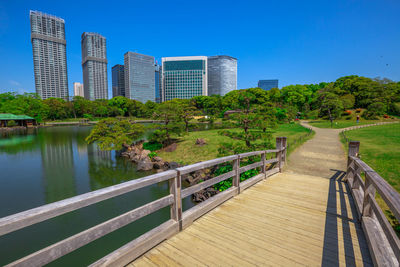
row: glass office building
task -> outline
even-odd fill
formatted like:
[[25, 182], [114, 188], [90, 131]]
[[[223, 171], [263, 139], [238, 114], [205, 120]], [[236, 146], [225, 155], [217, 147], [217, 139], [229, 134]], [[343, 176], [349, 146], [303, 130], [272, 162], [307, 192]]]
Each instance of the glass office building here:
[[30, 11], [31, 34], [31, 38], [33, 53], [33, 60], [36, 92], [43, 100], [52, 97], [61, 98], [68, 100], [69, 95], [68, 90], [67, 65], [66, 54], [65, 25], [65, 21], [61, 18], [36, 11]]
[[92, 33], [84, 32], [81, 37], [82, 58], [83, 80], [84, 88], [84, 92], [85, 98], [90, 100], [103, 99], [108, 99], [107, 65], [106, 38], [101, 35], [97, 33]]
[[163, 84], [162, 97], [163, 101], [167, 101], [175, 98], [184, 99], [189, 99], [195, 96], [206, 95], [208, 94], [207, 66], [207, 56], [193, 56], [191, 57], [172, 57], [162, 58], [162, 86]]
[[265, 90], [269, 90], [273, 88], [278, 88], [278, 79], [274, 79], [270, 80], [259, 80], [258, 85], [258, 87], [263, 89]]
[[125, 96], [125, 86], [124, 69], [124, 65], [117, 64], [112, 67], [112, 91], [113, 97], [120, 96]]
[[222, 96], [230, 92], [237, 89], [237, 59], [229, 56], [220, 55], [222, 56], [214, 56], [208, 57], [208, 95], [220, 95]]
[[124, 61], [125, 89], [126, 97], [128, 98], [137, 100], [143, 103], [147, 102], [149, 100], [155, 102], [155, 76], [154, 57], [137, 53], [131, 52], [127, 52], [124, 56]]

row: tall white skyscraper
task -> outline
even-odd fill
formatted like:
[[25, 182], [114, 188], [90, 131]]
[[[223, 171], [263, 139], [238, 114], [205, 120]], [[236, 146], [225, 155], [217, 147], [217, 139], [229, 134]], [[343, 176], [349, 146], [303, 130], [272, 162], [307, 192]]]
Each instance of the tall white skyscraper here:
[[103, 99], [108, 99], [107, 65], [106, 38], [97, 33], [92, 33], [84, 32], [81, 37], [82, 59], [83, 78], [84, 90], [84, 94], [85, 98], [90, 100]]
[[74, 96], [79, 96], [84, 97], [84, 89], [83, 84], [82, 84], [78, 82], [74, 82], [73, 87], [74, 85]]
[[52, 97], [62, 98], [68, 101], [68, 87], [67, 68], [66, 51], [65, 28], [65, 21], [61, 18], [36, 11], [30, 11], [31, 35], [31, 40], [32, 44], [35, 82], [36, 93], [43, 99], [46, 99]]

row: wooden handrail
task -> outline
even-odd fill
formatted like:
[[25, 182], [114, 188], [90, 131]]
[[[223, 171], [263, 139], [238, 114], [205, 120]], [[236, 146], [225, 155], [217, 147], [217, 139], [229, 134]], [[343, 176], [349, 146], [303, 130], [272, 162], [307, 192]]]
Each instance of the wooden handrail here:
[[[350, 186], [353, 197], [356, 205], [357, 211], [367, 238], [368, 244], [375, 266], [398, 266], [400, 259], [400, 241], [384, 214], [381, 207], [377, 203], [375, 199], [375, 192], [377, 191], [393, 213], [398, 221], [400, 221], [400, 194], [393, 188], [375, 171], [358, 157], [360, 143], [352, 140], [349, 144], [349, 152], [346, 179]], [[365, 182], [363, 181], [362, 176], [364, 172]]]
[[[0, 219], [0, 236], [13, 232], [26, 227], [99, 202], [145, 187], [161, 182], [168, 181], [170, 191], [168, 195], [141, 206], [58, 242], [11, 263], [7, 266], [26, 265], [43, 265], [55, 260], [99, 238], [162, 208], [170, 206], [170, 220], [149, 231], [93, 264], [95, 266], [117, 263], [121, 265], [128, 263], [149, 249], [188, 226], [196, 219], [252, 185], [280, 171], [286, 160], [286, 137], [277, 137], [277, 149], [249, 152], [215, 159], [186, 166], [141, 178], [80, 195], [15, 214]], [[221, 164], [226, 162], [233, 162], [233, 170], [229, 172], [184, 189], [181, 189], [182, 175]], [[182, 199], [199, 191], [232, 177], [232, 187], [182, 213]], [[245, 181], [240, 182], [240, 173], [256, 168], [261, 168], [261, 173]], [[244, 158], [257, 155], [261, 155], [261, 160], [240, 168], [240, 160]], [[277, 157], [267, 160], [265, 154], [276, 153]], [[267, 170], [266, 165], [276, 163], [278, 167]]]

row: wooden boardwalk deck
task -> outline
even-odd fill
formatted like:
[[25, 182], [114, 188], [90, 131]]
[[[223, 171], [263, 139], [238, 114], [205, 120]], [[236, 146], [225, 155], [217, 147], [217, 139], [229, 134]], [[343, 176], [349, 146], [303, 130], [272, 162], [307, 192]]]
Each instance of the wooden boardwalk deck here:
[[352, 199], [349, 195], [347, 185], [341, 181], [344, 173], [338, 172], [329, 179], [314, 176], [288, 173], [281, 173], [273, 176], [257, 184], [203, 216], [186, 229], [160, 244], [133, 262], [128, 266], [192, 266], [196, 265], [229, 266], [243, 266], [252, 265], [273, 266], [280, 265], [291, 266], [296, 265], [315, 266], [319, 265], [328, 266], [344, 265], [349, 266], [368, 266], [372, 264], [364, 234], [356, 217], [356, 211]]

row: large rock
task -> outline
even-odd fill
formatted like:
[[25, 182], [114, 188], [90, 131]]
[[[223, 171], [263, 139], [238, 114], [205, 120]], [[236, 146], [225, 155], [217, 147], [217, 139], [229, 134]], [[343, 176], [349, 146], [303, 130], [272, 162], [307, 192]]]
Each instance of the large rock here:
[[145, 171], [152, 170], [153, 168], [154, 163], [148, 160], [149, 159], [144, 159], [140, 161], [139, 161], [137, 166], [137, 170], [141, 170]]
[[157, 162], [161, 162], [164, 160], [160, 157], [156, 156], [154, 158], [153, 156], [153, 161]]
[[153, 168], [156, 169], [162, 169], [164, 166], [164, 162], [160, 161], [157, 161], [153, 162]]
[[207, 144], [205, 140], [201, 138], [199, 138], [197, 139], [195, 144], [199, 146], [202, 146]]
[[175, 169], [179, 167], [179, 164], [176, 162], [169, 162], [169, 169]]
[[152, 152], [149, 150], [142, 150], [140, 153], [140, 159], [144, 159], [149, 157], [147, 156]]

